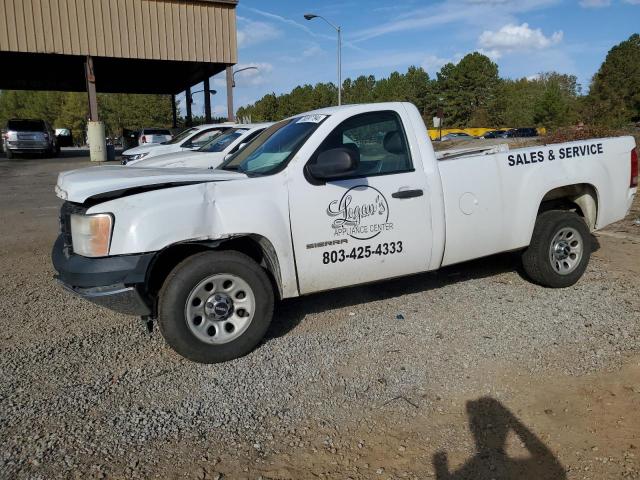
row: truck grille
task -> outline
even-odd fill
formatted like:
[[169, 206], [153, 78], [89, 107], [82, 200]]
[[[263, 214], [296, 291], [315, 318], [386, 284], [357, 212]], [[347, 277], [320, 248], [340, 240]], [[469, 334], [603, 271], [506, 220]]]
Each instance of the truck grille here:
[[87, 211], [87, 207], [76, 203], [65, 201], [62, 206], [60, 212], [60, 230], [64, 244], [64, 252], [66, 256], [72, 255], [73, 251], [70, 218], [71, 214], [83, 214]]

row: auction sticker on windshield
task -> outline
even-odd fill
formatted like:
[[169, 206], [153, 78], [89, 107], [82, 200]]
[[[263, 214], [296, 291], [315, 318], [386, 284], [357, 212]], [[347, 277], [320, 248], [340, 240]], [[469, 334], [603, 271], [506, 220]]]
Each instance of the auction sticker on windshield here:
[[306, 115], [299, 118], [296, 122], [297, 123], [319, 123], [327, 117], [327, 115], [315, 114], [311, 115]]

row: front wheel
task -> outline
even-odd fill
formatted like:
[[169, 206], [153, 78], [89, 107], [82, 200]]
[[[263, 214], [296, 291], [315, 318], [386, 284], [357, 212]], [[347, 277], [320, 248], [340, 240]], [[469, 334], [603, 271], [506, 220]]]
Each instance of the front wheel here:
[[169, 345], [179, 354], [191, 360], [201, 363], [216, 363], [230, 360], [246, 355], [259, 343], [266, 333], [272, 318], [274, 305], [274, 292], [265, 271], [254, 261], [242, 253], [231, 251], [210, 251], [197, 254], [182, 261], [168, 276], [160, 293], [158, 307], [158, 322], [161, 333]]
[[591, 251], [591, 237], [589, 229], [582, 218], [573, 212], [557, 210], [542, 212], [537, 218], [530, 245], [524, 252], [522, 258], [525, 271], [532, 280], [540, 285], [555, 288], [567, 287], [576, 283], [582, 276], [589, 262]]

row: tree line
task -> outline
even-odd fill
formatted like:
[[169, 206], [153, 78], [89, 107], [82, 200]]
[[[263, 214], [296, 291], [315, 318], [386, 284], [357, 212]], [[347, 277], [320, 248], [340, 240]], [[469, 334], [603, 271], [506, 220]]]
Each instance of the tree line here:
[[[618, 127], [640, 121], [640, 35], [636, 34], [611, 49], [602, 65], [593, 78], [587, 95], [582, 95], [576, 76], [555, 72], [545, 72], [530, 78], [510, 79], [500, 78], [497, 65], [488, 57], [477, 52], [468, 54], [456, 64], [446, 63], [432, 79], [422, 67], [411, 66], [405, 73], [393, 72], [387, 77], [377, 79], [371, 75], [344, 80], [342, 97], [345, 104], [391, 101], [409, 101], [416, 105], [427, 123], [440, 112], [447, 127], [536, 126], [551, 128], [582, 123]], [[337, 87], [331, 83], [319, 83], [314, 86], [308, 84], [294, 88], [291, 92], [279, 95], [269, 93], [251, 105], [238, 109], [238, 118], [249, 118], [253, 121], [276, 121], [301, 112], [334, 105], [337, 94]]]
[[[54, 128], [68, 128], [73, 131], [74, 141], [83, 142], [88, 118], [88, 99], [86, 93], [72, 92], [55, 92], [3, 90], [0, 94], [0, 128], [4, 127], [9, 118], [31, 118], [47, 120]], [[112, 137], [121, 136], [123, 128], [138, 129], [145, 127], [171, 127], [172, 120], [171, 98], [167, 95], [143, 94], [98, 94], [98, 108], [100, 119], [104, 122], [107, 135]]]
[[[556, 72], [543, 73], [531, 78], [507, 79], [499, 77], [498, 66], [487, 57], [477, 52], [468, 54], [456, 64], [448, 63], [432, 79], [423, 68], [412, 66], [404, 73], [394, 72], [384, 79], [364, 75], [343, 81], [343, 100], [346, 104], [389, 101], [409, 101], [416, 105], [430, 127], [432, 118], [442, 111], [446, 127], [541, 126], [551, 128], [582, 123], [618, 127], [640, 121], [640, 35], [635, 35], [613, 47], [593, 78], [587, 95], [583, 95], [575, 76]], [[87, 93], [15, 91], [0, 91], [0, 129], [9, 118], [41, 118], [58, 128], [72, 128], [76, 141], [83, 141], [88, 116]], [[107, 136], [120, 136], [123, 128], [170, 127], [172, 122], [170, 96], [164, 95], [98, 94], [98, 101], [101, 120], [105, 121]], [[276, 121], [304, 111], [335, 105], [338, 88], [332, 83], [299, 86], [284, 94], [269, 93], [253, 104], [238, 109], [237, 118], [249, 118], [253, 121]], [[194, 124], [204, 122], [204, 118], [194, 118]]]

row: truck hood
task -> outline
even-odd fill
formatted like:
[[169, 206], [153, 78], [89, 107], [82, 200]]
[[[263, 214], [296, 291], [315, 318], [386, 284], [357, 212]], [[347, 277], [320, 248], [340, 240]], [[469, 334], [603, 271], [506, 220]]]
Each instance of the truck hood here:
[[190, 184], [233, 180], [247, 178], [244, 174], [234, 172], [218, 170], [183, 168], [131, 168], [123, 166], [96, 166], [59, 173], [57, 184], [55, 188], [56, 194], [59, 198], [73, 202], [82, 203], [92, 197], [99, 197], [103, 199], [124, 196], [128, 193], [140, 193], [141, 191]]
[[207, 168], [219, 166], [224, 158], [224, 153], [220, 152], [180, 152], [178, 153], [168, 154], [157, 156], [147, 159], [142, 159], [135, 162], [131, 162], [131, 167], [153, 167], [172, 168], [176, 167], [195, 168]]
[[122, 152], [123, 155], [133, 155], [147, 152], [151, 149], [162, 147], [167, 147], [168, 145], [160, 143], [147, 143], [139, 146], [134, 147]]

